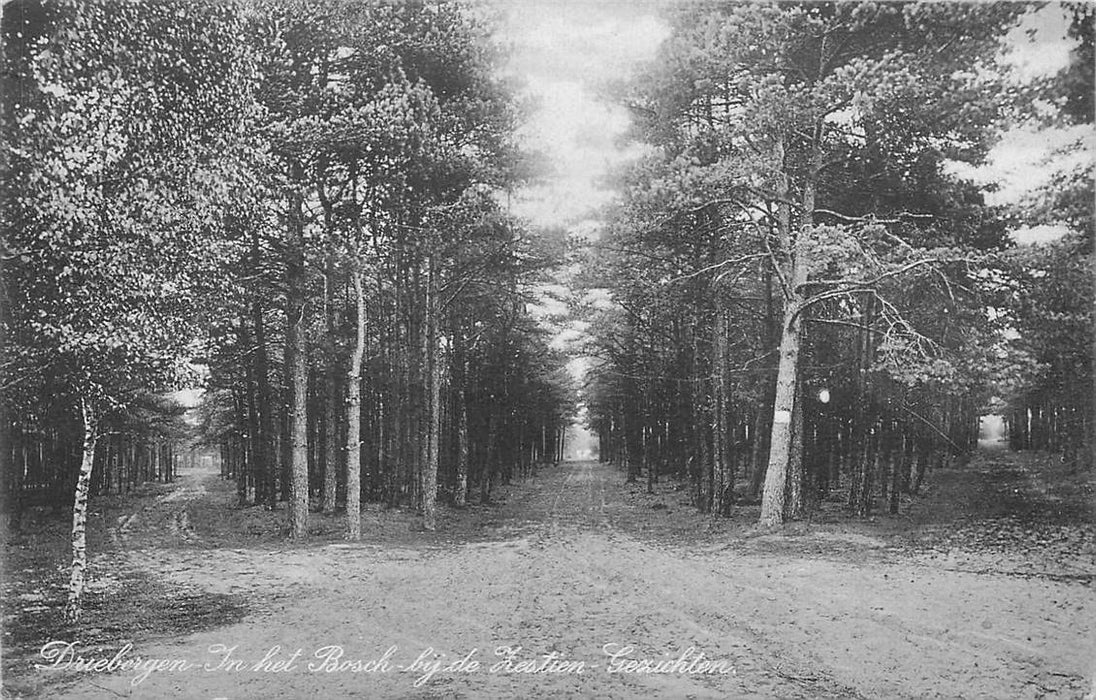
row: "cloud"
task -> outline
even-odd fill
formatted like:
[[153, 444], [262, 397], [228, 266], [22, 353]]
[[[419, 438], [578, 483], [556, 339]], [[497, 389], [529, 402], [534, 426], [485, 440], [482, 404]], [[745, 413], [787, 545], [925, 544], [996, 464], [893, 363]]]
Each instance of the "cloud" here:
[[1015, 78], [1020, 82], [1027, 82], [1037, 78], [1053, 75], [1068, 65], [1070, 52], [1076, 42], [1066, 36], [1071, 20], [1069, 12], [1062, 5], [1052, 3], [1024, 16], [1017, 27], [1010, 32], [1006, 39], [1009, 49], [1004, 58], [1005, 62], [1013, 68]]
[[1041, 226], [1025, 227], [1009, 233], [1016, 245], [1034, 245], [1053, 241], [1058, 239], [1068, 233], [1068, 229], [1064, 226], [1056, 225], [1039, 225]]
[[547, 153], [553, 174], [545, 183], [530, 188], [516, 196], [518, 213], [543, 224], [569, 222], [606, 203], [614, 194], [603, 188], [601, 182], [607, 173], [622, 162], [636, 157], [644, 151], [640, 146], [622, 147], [618, 139], [630, 126], [629, 116], [622, 107], [600, 100], [578, 80], [531, 78], [526, 89], [538, 99], [539, 107], [519, 134], [530, 147]]
[[949, 172], [982, 185], [997, 185], [997, 190], [986, 195], [986, 202], [994, 206], [1019, 203], [1041, 188], [1046, 187], [1057, 173], [1072, 171], [1091, 163], [1096, 153], [1096, 137], [1090, 125], [1082, 124], [1064, 128], [1038, 129], [1031, 127], [1013, 129], [1003, 135], [990, 152], [984, 165], [977, 167], [959, 163], [949, 163]]
[[630, 126], [629, 116], [622, 107], [597, 98], [600, 87], [612, 80], [625, 78], [640, 62], [651, 59], [669, 30], [657, 17], [652, 4], [618, 2], [513, 0], [498, 0], [504, 19], [504, 38], [513, 45], [508, 69], [524, 82], [526, 96], [533, 98], [535, 109], [520, 133], [528, 147], [547, 154], [553, 174], [544, 182], [514, 194], [512, 211], [540, 225], [566, 224], [578, 220], [609, 201], [614, 194], [599, 184], [613, 167], [643, 152], [639, 147], [621, 147], [619, 138]]

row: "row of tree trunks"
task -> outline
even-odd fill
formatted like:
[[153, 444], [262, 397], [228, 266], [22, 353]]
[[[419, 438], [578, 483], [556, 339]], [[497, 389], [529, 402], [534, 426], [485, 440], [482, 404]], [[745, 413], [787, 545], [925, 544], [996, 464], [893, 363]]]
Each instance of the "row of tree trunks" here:
[[[917, 495], [928, 472], [964, 458], [973, 447], [974, 430], [969, 407], [957, 405], [953, 415], [936, 416], [931, 425], [880, 413], [858, 401], [842, 408], [822, 403], [815, 394], [801, 386], [797, 389], [791, 422], [794, 439], [785, 498], [785, 519], [803, 519], [834, 493], [843, 493], [849, 509], [861, 517], [869, 516], [881, 498], [886, 510], [895, 512], [902, 494]], [[765, 448], [764, 422], [757, 414], [737, 413], [731, 406], [715, 415], [702, 404], [696, 411], [705, 418], [691, 434], [693, 452], [685, 458], [670, 437], [682, 430], [675, 421], [642, 428], [647, 438], [630, 448], [615, 420], [609, 422], [599, 436], [603, 461], [630, 460], [644, 465], [649, 491], [653, 492], [657, 474], [664, 472], [689, 481], [699, 511], [727, 515], [739, 488], [747, 501], [765, 469], [757, 469], [758, 456]], [[688, 459], [689, 472], [676, 474], [671, 464], [674, 459]], [[728, 489], [723, 502], [718, 501], [720, 483]], [[671, 463], [667, 465], [660, 456], [661, 450], [669, 451]], [[724, 461], [722, 467], [715, 455], [723, 449]], [[619, 421], [626, 425], [629, 417], [623, 413]]]
[[[329, 513], [347, 506], [351, 490], [360, 497], [419, 508], [427, 528], [436, 517], [435, 499], [444, 493], [455, 506], [466, 505], [470, 491], [489, 501], [495, 485], [531, 474], [535, 464], [563, 459], [566, 418], [552, 414], [499, 413], [498, 403], [517, 388], [508, 371], [492, 376], [470, 362], [460, 322], [443, 330], [442, 299], [429, 264], [420, 279], [429, 302], [419, 314], [397, 300], [404, 322], [375, 324], [386, 332], [376, 344], [380, 352], [365, 363], [367, 328], [360, 328], [362, 347], [352, 346], [348, 360], [338, 362], [338, 381], [324, 364], [332, 357], [325, 339], [315, 345], [325, 351], [308, 353], [303, 408], [307, 504]], [[280, 447], [291, 463], [295, 452], [278, 439], [260, 444], [264, 417], [274, 424], [274, 411], [261, 412], [258, 407], [271, 404], [259, 395], [271, 391], [269, 364], [258, 351], [260, 330], [268, 324], [262, 313], [252, 313], [239, 340], [250, 352], [250, 362], [243, 367], [244, 381], [232, 389], [236, 414], [233, 428], [222, 441], [225, 477], [238, 479], [240, 503], [285, 500], [295, 484], [262, 465], [262, 450]], [[361, 303], [363, 324], [368, 312], [364, 270], [350, 276], [351, 286], [361, 286], [350, 293], [355, 308]], [[298, 411], [296, 381], [286, 388], [287, 409]], [[299, 367], [292, 343], [286, 355], [287, 366]], [[498, 386], [485, 395], [485, 377]], [[394, 365], [398, 372], [385, 376], [384, 367]], [[354, 368], [356, 352], [361, 351], [361, 367]], [[334, 401], [346, 406], [344, 410], [332, 411]], [[348, 521], [348, 535], [353, 537], [354, 526]], [[360, 483], [355, 491], [350, 484], [355, 477]], [[350, 443], [359, 446], [352, 458]], [[296, 416], [283, 424], [296, 425]], [[287, 326], [290, 339], [295, 332]]]
[[1009, 446], [1015, 450], [1045, 450], [1062, 453], [1063, 461], [1073, 461], [1091, 436], [1092, 418], [1086, 410], [1086, 404], [1079, 400], [1068, 403], [1058, 403], [1051, 400], [1034, 398], [1023, 405], [1012, 409], [1005, 417]]
[[[55, 431], [24, 433], [16, 427], [9, 432], [11, 440], [4, 447], [6, 471], [9, 523], [18, 524], [15, 516], [27, 502], [49, 503], [58, 509], [71, 502], [73, 486], [82, 461], [82, 443], [75, 443], [69, 431]], [[177, 474], [179, 458], [175, 441], [169, 438], [150, 440], [111, 429], [105, 439], [99, 441], [100, 447], [95, 456], [88, 489], [89, 495], [127, 492], [146, 482], [172, 482]]]

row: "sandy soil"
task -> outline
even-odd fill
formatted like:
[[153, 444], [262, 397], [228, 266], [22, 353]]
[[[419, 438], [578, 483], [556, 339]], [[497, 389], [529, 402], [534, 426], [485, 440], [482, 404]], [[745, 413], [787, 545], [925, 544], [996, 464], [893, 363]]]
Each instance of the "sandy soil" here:
[[[753, 530], [756, 508], [744, 507], [730, 520], [697, 516], [671, 484], [650, 495], [609, 466], [588, 462], [564, 463], [504, 490], [500, 504], [443, 511], [440, 533], [417, 532], [413, 513], [370, 509], [364, 520], [368, 535], [361, 544], [340, 542], [336, 517], [315, 515], [314, 539], [298, 546], [280, 540], [285, 513], [234, 508], [232, 487], [210, 474], [185, 474], [178, 484], [151, 487], [136, 498], [103, 501], [93, 528], [92, 592], [83, 629], [65, 630], [56, 621], [63, 567], [53, 562], [54, 577], [37, 581], [30, 573], [47, 563], [40, 540], [25, 540], [9, 552], [8, 563], [21, 568], [5, 580], [5, 697], [100, 698], [1079, 698], [1091, 691], [1096, 672], [1096, 536], [1091, 512], [1075, 505], [1091, 494], [1059, 494], [1045, 485], [1042, 472], [1012, 454], [987, 453], [963, 472], [936, 473], [929, 494], [897, 517], [860, 524], [843, 519], [834, 503], [813, 522], [774, 533]], [[34, 669], [35, 656], [50, 639], [72, 642], [84, 658], [110, 659], [128, 642], [125, 658], [180, 660], [189, 668], [141, 669], [110, 672]], [[696, 673], [706, 660], [722, 673]]]

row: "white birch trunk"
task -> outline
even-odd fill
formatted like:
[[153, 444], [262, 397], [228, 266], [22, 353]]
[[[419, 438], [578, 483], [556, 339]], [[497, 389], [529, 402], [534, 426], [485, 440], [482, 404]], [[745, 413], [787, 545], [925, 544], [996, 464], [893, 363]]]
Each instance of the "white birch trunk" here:
[[346, 482], [346, 496], [347, 540], [358, 540], [361, 536], [360, 487], [361, 467], [360, 463], [361, 377], [366, 335], [365, 303], [360, 270], [356, 264], [352, 274], [352, 279], [355, 293], [357, 317], [356, 322], [356, 337], [347, 377], [348, 384], [346, 409], [347, 427], [346, 458], [347, 471]]
[[89, 487], [92, 474], [97, 438], [97, 416], [87, 400], [81, 399], [81, 410], [84, 427], [83, 451], [80, 470], [75, 489], [72, 524], [72, 562], [68, 598], [64, 613], [65, 620], [71, 623], [78, 623], [81, 613], [81, 601], [86, 581], [87, 560], [86, 547], [86, 529]]

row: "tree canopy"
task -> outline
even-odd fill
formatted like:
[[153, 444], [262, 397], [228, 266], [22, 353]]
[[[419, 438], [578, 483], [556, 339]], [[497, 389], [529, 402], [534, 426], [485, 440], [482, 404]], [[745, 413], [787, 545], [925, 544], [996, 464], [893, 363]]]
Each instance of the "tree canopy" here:
[[[77, 478], [71, 616], [78, 614], [85, 558], [81, 530], [93, 473], [109, 467], [103, 441], [149, 395], [207, 382], [204, 442], [220, 446], [227, 476], [237, 480], [241, 504], [289, 502], [288, 534], [307, 536], [309, 507], [347, 508], [348, 537], [359, 536], [361, 497], [419, 508], [430, 529], [439, 492], [460, 506], [475, 486], [489, 499], [493, 485], [552, 457], [574, 403], [561, 356], [525, 308], [559, 254], [507, 211], [504, 193], [520, 182], [515, 89], [500, 75], [501, 54], [488, 27], [462, 3], [249, 2], [200, 5], [164, 0], [117, 4], [29, 0], [4, 4], [4, 390], [10, 439], [29, 441], [60, 424], [83, 457], [53, 478]], [[27, 468], [7, 463], [4, 475]]]
[[668, 470], [691, 477], [700, 510], [726, 511], [733, 499], [735, 478], [750, 470], [749, 494], [764, 489], [761, 520], [770, 525], [799, 515], [835, 481], [850, 478], [849, 504], [866, 514], [880, 480], [893, 512], [903, 491], [915, 491], [928, 461], [965, 453], [973, 444], [978, 418], [994, 393], [993, 379], [1007, 328], [993, 305], [1000, 302], [1000, 282], [1008, 277], [1008, 211], [986, 205], [983, 191], [953, 175], [954, 162], [981, 163], [1003, 127], [1032, 97], [1011, 82], [999, 58], [1005, 36], [1029, 7], [1020, 4], [870, 3], [697, 3], [674, 6], [667, 14], [672, 33], [646, 73], [616, 91], [635, 119], [635, 138], [651, 146], [651, 156], [619, 176], [623, 195], [587, 272], [589, 286], [608, 288], [614, 303], [597, 314], [614, 320], [597, 324], [593, 413], [610, 453], [624, 456], [633, 475]]

